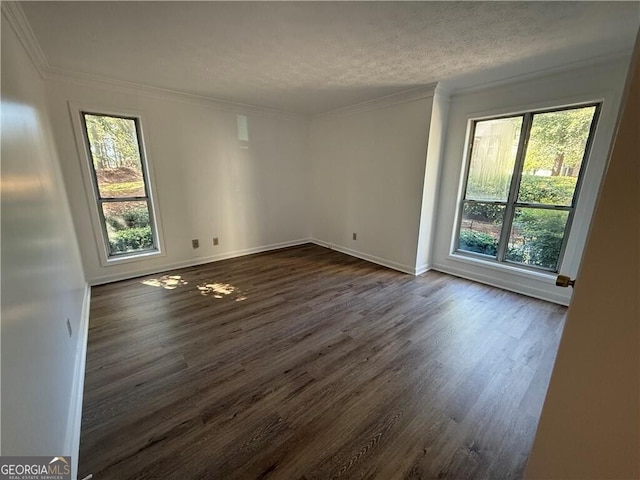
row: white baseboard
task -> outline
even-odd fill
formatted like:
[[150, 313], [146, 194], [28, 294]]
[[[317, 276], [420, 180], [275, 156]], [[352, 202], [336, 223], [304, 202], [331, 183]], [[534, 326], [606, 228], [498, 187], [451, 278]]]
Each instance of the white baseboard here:
[[144, 276], [177, 269], [200, 265], [238, 257], [290, 247], [297, 246], [313, 242], [308, 238], [304, 238], [295, 240], [229, 252], [221, 254], [204, 257], [198, 257], [185, 261], [166, 264], [155, 267], [137, 270], [133, 272], [101, 276], [89, 279], [89, 283], [93, 286]]
[[330, 249], [334, 248], [333, 247], [331, 243], [320, 240], [319, 239], [311, 238], [309, 241], [314, 244], [316, 245]]
[[415, 269], [416, 271], [415, 276], [420, 275], [432, 269], [432, 266], [429, 264], [425, 264]]
[[89, 284], [85, 284], [85, 289], [81, 313], [76, 350], [74, 373], [70, 404], [67, 425], [67, 429], [64, 447], [65, 455], [71, 456], [72, 462], [72, 478], [76, 480], [78, 473], [78, 467], [82, 412], [84, 383], [88, 334], [91, 291]]
[[448, 265], [447, 266], [435, 263], [431, 269], [441, 272], [502, 289], [564, 306], [568, 306], [570, 302], [570, 298], [564, 292], [554, 293], [544, 289], [536, 287], [532, 285], [510, 280], [502, 280], [494, 276], [479, 274], [474, 271], [467, 271], [466, 269]]
[[372, 255], [345, 247], [313, 238], [308, 241], [315, 244], [338, 251], [345, 254], [383, 266], [405, 273], [412, 275], [418, 275], [416, 268], [412, 267]]
[[477, 274], [479, 273], [454, 266], [435, 264], [425, 264], [419, 267], [414, 268], [338, 245], [318, 239], [312, 238], [309, 242], [358, 258], [396, 270], [413, 275], [420, 275], [430, 270], [434, 270], [481, 283], [506, 290], [558, 304], [568, 306], [570, 302], [570, 298], [565, 291], [554, 292], [549, 289], [540, 288], [533, 285], [525, 280], [521, 282], [515, 281], [502, 281], [496, 276]]

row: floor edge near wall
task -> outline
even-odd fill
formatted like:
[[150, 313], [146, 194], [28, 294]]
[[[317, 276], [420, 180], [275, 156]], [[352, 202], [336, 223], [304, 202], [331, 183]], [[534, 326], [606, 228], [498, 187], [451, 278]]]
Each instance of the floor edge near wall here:
[[557, 294], [526, 285], [500, 282], [493, 280], [487, 276], [476, 275], [463, 269], [451, 268], [439, 264], [429, 265], [424, 265], [418, 268], [405, 265], [379, 257], [311, 237], [231, 252], [219, 255], [204, 257], [197, 257], [187, 261], [170, 264], [155, 268], [147, 269], [131, 273], [111, 275], [96, 278], [90, 281], [90, 285], [94, 286], [151, 275], [204, 264], [292, 247], [308, 244], [313, 244], [401, 272], [412, 275], [420, 275], [432, 269], [444, 273], [527, 296], [565, 306], [569, 306], [570, 298], [562, 292]]
[[514, 283], [507, 284], [497, 281], [493, 281], [489, 278], [476, 275], [460, 269], [451, 268], [436, 264], [431, 269], [439, 272], [480, 283], [533, 298], [564, 306], [569, 306], [571, 297], [567, 298], [560, 294], [556, 295], [536, 288]]
[[94, 278], [89, 280], [90, 286], [96, 286], [160, 273], [195, 266], [216, 262], [229, 259], [271, 251], [286, 248], [298, 246], [310, 243], [315, 243], [309, 238], [305, 238], [295, 240], [235, 251], [222, 254], [204, 257], [196, 257], [187, 261], [177, 262], [147, 269], [143, 269], [139, 271], [120, 274], [108, 275]]

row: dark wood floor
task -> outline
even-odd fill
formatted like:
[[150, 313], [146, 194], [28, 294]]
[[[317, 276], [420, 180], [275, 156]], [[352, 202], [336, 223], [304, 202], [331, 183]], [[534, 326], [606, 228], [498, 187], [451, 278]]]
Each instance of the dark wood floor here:
[[79, 479], [91, 473], [94, 479], [270, 479], [498, 479], [521, 478], [534, 435], [564, 320], [565, 308], [435, 272], [412, 277], [313, 245], [306, 245], [177, 271], [93, 288], [82, 427]]

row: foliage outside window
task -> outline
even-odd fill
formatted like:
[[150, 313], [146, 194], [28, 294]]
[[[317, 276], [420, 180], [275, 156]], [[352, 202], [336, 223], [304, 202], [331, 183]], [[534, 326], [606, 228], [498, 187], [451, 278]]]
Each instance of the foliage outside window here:
[[157, 243], [154, 232], [153, 216], [143, 152], [141, 147], [140, 130], [137, 118], [113, 116], [84, 112], [82, 116], [90, 154], [91, 168], [108, 256], [113, 257], [157, 250]]
[[465, 189], [458, 228], [457, 251], [491, 257], [500, 262], [505, 262], [554, 271], [558, 270], [573, 216], [579, 183], [593, 133], [599, 105], [590, 105], [553, 111], [529, 112], [515, 116], [473, 121]]

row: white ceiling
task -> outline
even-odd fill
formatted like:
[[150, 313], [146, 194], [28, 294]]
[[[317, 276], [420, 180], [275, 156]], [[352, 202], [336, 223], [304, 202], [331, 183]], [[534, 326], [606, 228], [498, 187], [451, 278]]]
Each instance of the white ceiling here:
[[640, 23], [640, 2], [136, 2], [45, 2], [20, 3], [51, 68], [86, 73], [236, 102], [310, 114], [319, 113], [421, 85], [445, 80], [456, 88], [553, 67], [631, 49]]

